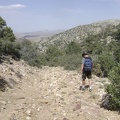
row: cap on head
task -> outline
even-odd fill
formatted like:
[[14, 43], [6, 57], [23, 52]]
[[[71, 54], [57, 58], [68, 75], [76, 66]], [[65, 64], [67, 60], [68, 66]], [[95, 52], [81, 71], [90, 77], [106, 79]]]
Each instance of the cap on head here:
[[82, 55], [83, 58], [85, 56], [83, 55], [88, 55], [88, 53], [87, 52], [83, 52]]

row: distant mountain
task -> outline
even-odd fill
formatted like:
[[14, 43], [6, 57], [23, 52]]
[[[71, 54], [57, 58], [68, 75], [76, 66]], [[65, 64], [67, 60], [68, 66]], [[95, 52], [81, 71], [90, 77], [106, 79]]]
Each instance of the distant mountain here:
[[[52, 36], [47, 38], [44, 38], [39, 41], [40, 47], [40, 48], [44, 49], [47, 45], [51, 44], [55, 44], [60, 47], [65, 45], [66, 44], [70, 43], [70, 42], [75, 40], [76, 41], [80, 43], [81, 42], [90, 35], [95, 35], [100, 33], [104, 35], [104, 33], [111, 31], [115, 31], [116, 27], [116, 26], [120, 24], [120, 20], [119, 19], [115, 20], [117, 19], [113, 20], [115, 19], [111, 20], [100, 21], [86, 25], [81, 25], [74, 28], [70, 29], [58, 34]], [[108, 35], [107, 37], [110, 39], [110, 38]]]
[[20, 39], [25, 38], [23, 39], [34, 40], [40, 40], [40, 39], [45, 37], [49, 37], [62, 32], [66, 30], [46, 30], [44, 31], [31, 32], [25, 33], [15, 33], [16, 38]]

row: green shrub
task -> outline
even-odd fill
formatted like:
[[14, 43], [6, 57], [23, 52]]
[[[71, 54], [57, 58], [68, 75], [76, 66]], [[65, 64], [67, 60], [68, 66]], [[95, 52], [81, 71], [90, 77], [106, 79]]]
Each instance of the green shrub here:
[[49, 66], [62, 66], [66, 69], [73, 70], [78, 69], [80, 67], [81, 59], [81, 53], [80, 49], [81, 49], [79, 44], [74, 42], [72, 42], [67, 45], [65, 50], [62, 50], [60, 49], [54, 45], [50, 45], [46, 51], [44, 55], [45, 55], [46, 61], [45, 59], [45, 64]]
[[80, 44], [74, 41], [71, 42], [67, 45], [66, 46], [65, 53], [68, 54], [77, 54], [81, 52], [82, 50]]
[[109, 75], [109, 77], [111, 84], [107, 85], [106, 89], [107, 93], [109, 96], [109, 101], [108, 108], [112, 110], [119, 110], [120, 112], [120, 64], [117, 64], [119, 65], [112, 68], [114, 69], [110, 70]]
[[48, 47], [45, 53], [46, 55], [47, 62], [48, 61], [53, 61], [53, 59], [59, 56], [62, 56], [63, 54], [62, 50], [61, 50], [57, 47], [55, 45], [52, 45], [48, 46]]
[[112, 68], [113, 67], [116, 65], [115, 58], [114, 60], [114, 55], [108, 51], [105, 51], [101, 53], [98, 58], [98, 61], [101, 67], [101, 72], [102, 70], [103, 77], [107, 77], [109, 72]]
[[36, 66], [40, 67], [44, 60], [43, 61], [44, 58], [42, 54], [40, 56], [39, 48], [37, 44], [35, 43], [33, 43], [27, 40], [24, 40], [24, 41], [20, 43], [20, 52], [19, 50], [21, 58], [27, 62], [28, 62], [28, 64], [32, 66]]
[[19, 53], [20, 48], [19, 44], [15, 43], [16, 42], [4, 41], [0, 41], [0, 54], [3, 55], [3, 54], [6, 55], [10, 55], [14, 58], [20, 58], [20, 51]]
[[94, 62], [93, 69], [93, 74], [99, 77], [103, 77], [102, 76], [101, 64], [96, 62]]
[[81, 59], [81, 54], [74, 54], [70, 55], [66, 55], [62, 57], [61, 64], [59, 65], [64, 66], [65, 69], [70, 70], [75, 70], [80, 69], [81, 61], [82, 57]]
[[6, 22], [4, 22], [6, 21], [1, 18], [3, 17], [0, 17], [0, 56], [4, 55], [2, 54], [7, 55], [12, 55], [13, 58], [13, 56], [16, 57], [20, 58], [19, 50], [17, 49], [19, 49], [15, 42], [15, 37], [11, 28], [7, 26]]

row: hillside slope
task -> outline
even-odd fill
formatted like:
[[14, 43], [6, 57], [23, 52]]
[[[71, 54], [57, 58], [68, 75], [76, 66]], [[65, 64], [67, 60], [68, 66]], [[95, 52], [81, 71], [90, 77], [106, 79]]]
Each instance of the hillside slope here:
[[[52, 37], [44, 38], [39, 41], [40, 47], [41, 49], [45, 49], [47, 45], [48, 46], [50, 44], [55, 44], [56, 46], [63, 47], [67, 44], [71, 42], [71, 41], [75, 41], [79, 43], [81, 42], [90, 35], [96, 35], [100, 33], [101, 33], [102, 37], [101, 35], [101, 40], [103, 35], [104, 37], [104, 34], [108, 32], [109, 33], [111, 32], [109, 31], [114, 31], [116, 30], [116, 26], [120, 24], [120, 20], [118, 19], [113, 20], [115, 19], [111, 20], [99, 21], [91, 24], [85, 25], [81, 25], [76, 27], [60, 33], [53, 36]], [[109, 35], [105, 37], [107, 38], [105, 39], [109, 39], [107, 40], [111, 39]]]
[[118, 120], [120, 119], [120, 115], [116, 112], [109, 111], [102, 108], [100, 108], [99, 103], [103, 94], [105, 93], [103, 85], [109, 82], [107, 78], [99, 78], [95, 76], [93, 76], [93, 90], [94, 91], [90, 92], [87, 90], [85, 92], [81, 92], [79, 89], [81, 82], [81, 75], [76, 71], [67, 71], [60, 67], [42, 67], [42, 69], [37, 68], [28, 66], [24, 61], [15, 61], [13, 60], [7, 63], [5, 62], [1, 64], [0, 65], [0, 84], [2, 79], [6, 80], [9, 84], [7, 85], [13, 89], [7, 88], [4, 92], [0, 92], [0, 120]]

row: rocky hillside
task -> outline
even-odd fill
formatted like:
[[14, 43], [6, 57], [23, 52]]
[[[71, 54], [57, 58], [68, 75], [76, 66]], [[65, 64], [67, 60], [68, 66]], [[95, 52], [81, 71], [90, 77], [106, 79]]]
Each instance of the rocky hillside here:
[[40, 69], [35, 67], [31, 67], [24, 62], [23, 60], [19, 61], [9, 60], [11, 61], [4, 61], [4, 62], [0, 64], [0, 89], [1, 87], [0, 96], [0, 120], [118, 120], [120, 119], [120, 115], [116, 112], [106, 110], [102, 108], [101, 108], [99, 104], [103, 94], [105, 94], [104, 89], [104, 84], [108, 84], [108, 79], [106, 78], [99, 78], [95, 76], [93, 76], [93, 90], [94, 91], [90, 92], [87, 90], [84, 92], [80, 91], [79, 89], [81, 82], [81, 75], [77, 72], [79, 71], [67, 71], [60, 67], [49, 67], [45, 66]]
[[[96, 22], [91, 24], [78, 26], [69, 30], [63, 32], [55, 35], [51, 37], [41, 39], [39, 42], [40, 44], [40, 48], [43, 49], [48, 45], [50, 44], [54, 44], [60, 47], [64, 47], [64, 45], [69, 43], [74, 40], [75, 40], [75, 41], [80, 43], [81, 42], [90, 35], [95, 35], [101, 33], [102, 37], [101, 35], [101, 40], [103, 35], [104, 37], [104, 34], [108, 32], [109, 33], [110, 31], [114, 31], [116, 30], [116, 26], [120, 24], [120, 20], [105, 20], [107, 21], [102, 21]], [[111, 39], [109, 35], [108, 35], [106, 39], [110, 40]]]

